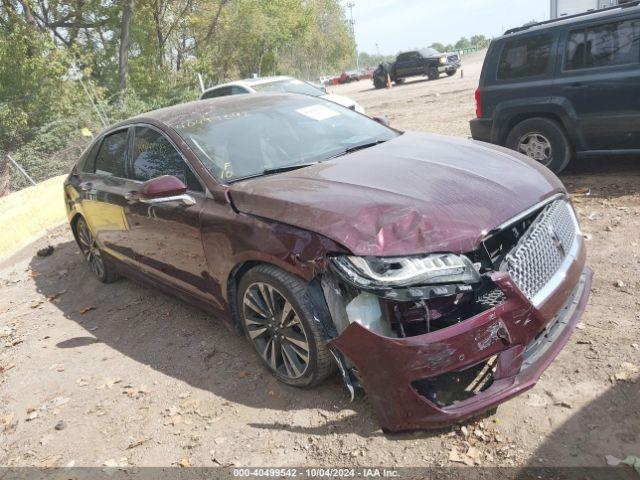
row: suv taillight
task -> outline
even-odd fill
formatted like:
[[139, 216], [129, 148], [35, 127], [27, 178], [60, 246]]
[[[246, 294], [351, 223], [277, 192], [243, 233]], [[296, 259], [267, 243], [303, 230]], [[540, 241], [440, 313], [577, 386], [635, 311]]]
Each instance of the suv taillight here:
[[482, 106], [481, 99], [481, 91], [479, 87], [475, 92], [476, 110], [476, 114], [477, 118], [482, 118], [483, 116]]

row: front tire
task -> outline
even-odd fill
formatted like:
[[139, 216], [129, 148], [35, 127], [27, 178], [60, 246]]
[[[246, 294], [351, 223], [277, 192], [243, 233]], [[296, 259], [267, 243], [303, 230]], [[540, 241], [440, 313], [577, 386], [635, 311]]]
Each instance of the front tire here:
[[552, 119], [537, 117], [522, 121], [513, 128], [508, 135], [505, 143], [506, 147], [528, 156], [542, 164], [557, 174], [563, 171], [570, 162], [573, 154], [571, 145], [561, 125]]
[[431, 80], [436, 80], [440, 77], [438, 69], [435, 67], [430, 67], [427, 72], [428, 79]]
[[446, 72], [447, 76], [451, 77], [455, 75], [457, 72], [457, 70], [451, 70]]
[[307, 297], [307, 285], [296, 277], [272, 265], [261, 265], [252, 269], [243, 276], [239, 285], [237, 299], [237, 310], [243, 331], [268, 369], [282, 382], [292, 386], [306, 388], [316, 386], [328, 377], [333, 371], [333, 362], [329, 350], [311, 311]]
[[75, 225], [75, 231], [78, 244], [82, 253], [90, 267], [92, 272], [101, 283], [111, 283], [117, 280], [119, 277], [113, 264], [101, 250], [98, 245], [85, 219], [80, 216]]

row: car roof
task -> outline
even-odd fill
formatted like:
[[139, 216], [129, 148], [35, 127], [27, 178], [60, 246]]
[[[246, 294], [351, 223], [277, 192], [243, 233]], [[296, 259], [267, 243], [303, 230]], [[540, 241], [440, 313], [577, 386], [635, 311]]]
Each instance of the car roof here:
[[640, 9], [639, 2], [635, 1], [633, 2], [599, 10], [589, 11], [582, 13], [536, 23], [527, 26], [517, 27], [506, 31], [504, 35], [498, 37], [493, 41], [498, 41], [507, 38], [512, 38], [515, 36], [538, 31], [543, 31], [553, 28], [561, 28], [568, 25], [572, 25], [600, 19], [614, 18], [618, 16], [623, 16], [632, 13], [640, 13]]
[[304, 95], [285, 93], [260, 93], [251, 95], [237, 95], [218, 97], [212, 99], [198, 100], [159, 109], [140, 114], [122, 122], [118, 126], [148, 121], [159, 123], [172, 127], [196, 119], [200, 119], [209, 114], [220, 115], [228, 114], [261, 106], [267, 103], [293, 97], [314, 98]]
[[271, 76], [267, 77], [263, 77], [243, 79], [238, 80], [229, 82], [211, 87], [205, 90], [203, 93], [210, 91], [215, 90], [219, 88], [230, 86], [239, 86], [250, 87], [258, 85], [280, 81], [288, 80], [292, 80], [295, 78], [288, 76]]

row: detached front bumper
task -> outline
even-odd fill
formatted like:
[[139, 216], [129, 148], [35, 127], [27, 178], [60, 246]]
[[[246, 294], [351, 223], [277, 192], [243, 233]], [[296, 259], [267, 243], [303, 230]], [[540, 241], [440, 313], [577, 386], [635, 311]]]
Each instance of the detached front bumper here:
[[[506, 300], [494, 308], [453, 326], [420, 336], [404, 338], [389, 338], [378, 335], [355, 323], [350, 324], [329, 346], [337, 349], [355, 365], [355, 373], [362, 384], [377, 412], [382, 428], [392, 431], [443, 427], [482, 413], [534, 386], [544, 371], [564, 347], [584, 312], [589, 296], [593, 272], [585, 264], [586, 251], [582, 244], [579, 253], [553, 292], [536, 308], [521, 292], [507, 273], [495, 273], [492, 279], [505, 294]], [[478, 393], [446, 405], [433, 400], [437, 395], [424, 391], [449, 377], [475, 370], [490, 361], [494, 361], [490, 385]]]

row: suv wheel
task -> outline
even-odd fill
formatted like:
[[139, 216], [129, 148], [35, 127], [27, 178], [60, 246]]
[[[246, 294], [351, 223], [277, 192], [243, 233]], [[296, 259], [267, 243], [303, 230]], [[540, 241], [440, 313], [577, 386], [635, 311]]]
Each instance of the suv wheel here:
[[427, 72], [427, 77], [428, 75], [429, 80], [435, 80], [439, 78], [439, 72], [437, 68], [435, 67], [430, 67]]
[[555, 173], [559, 173], [565, 169], [572, 157], [572, 148], [562, 127], [554, 120], [539, 117], [525, 120], [515, 126], [508, 135], [505, 143], [506, 147], [526, 155], [544, 165]]
[[93, 273], [100, 282], [107, 283], [111, 283], [119, 278], [117, 273], [113, 265], [100, 249], [84, 218], [80, 217], [77, 221], [75, 226], [77, 242], [83, 255], [88, 263]]
[[307, 287], [305, 283], [279, 268], [269, 265], [261, 265], [247, 272], [242, 278], [239, 285], [237, 309], [245, 334], [269, 370], [282, 382], [297, 387], [311, 387], [320, 383], [331, 374], [333, 367], [331, 355], [324, 339], [305, 300]]

